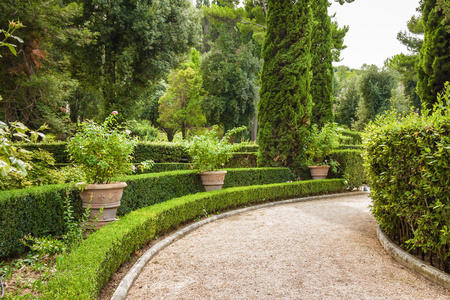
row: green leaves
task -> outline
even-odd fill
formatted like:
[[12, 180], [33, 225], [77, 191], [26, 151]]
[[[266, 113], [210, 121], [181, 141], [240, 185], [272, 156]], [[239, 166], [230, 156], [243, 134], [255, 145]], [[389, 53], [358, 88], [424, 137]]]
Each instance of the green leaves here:
[[450, 93], [450, 89], [446, 89], [439, 97], [433, 111], [421, 114], [413, 113], [407, 116], [402, 116], [392, 111], [370, 123], [364, 138], [365, 150], [365, 164], [371, 186], [371, 195], [374, 203], [372, 208], [372, 212], [382, 228], [392, 237], [396, 237], [399, 242], [407, 244], [410, 249], [418, 248], [425, 252], [431, 252], [443, 259], [447, 259], [449, 246], [448, 229], [450, 225], [450, 181], [448, 175], [450, 171], [450, 141], [448, 137], [450, 130], [450, 110], [445, 102]]
[[246, 129], [245, 125], [238, 128], [234, 128], [225, 134], [223, 138], [219, 140], [218, 135], [218, 127], [216, 124], [211, 130], [202, 135], [193, 137], [190, 141], [185, 143], [188, 153], [191, 157], [194, 167], [200, 171], [211, 171], [223, 168], [226, 162], [232, 157], [233, 153], [241, 147], [241, 144], [229, 144], [229, 138], [233, 135]]
[[70, 158], [77, 164], [81, 166], [85, 172], [88, 183], [110, 183], [115, 177], [132, 172], [132, 155], [136, 141], [130, 138], [127, 130], [115, 126], [117, 112], [114, 111], [109, 117], [107, 117], [103, 124], [99, 125], [91, 121], [80, 125], [80, 129], [67, 146]]

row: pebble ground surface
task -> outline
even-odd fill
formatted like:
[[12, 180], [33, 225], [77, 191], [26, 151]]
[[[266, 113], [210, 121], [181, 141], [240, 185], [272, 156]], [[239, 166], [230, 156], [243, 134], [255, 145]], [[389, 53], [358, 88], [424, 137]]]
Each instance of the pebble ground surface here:
[[383, 249], [376, 236], [376, 222], [369, 212], [370, 199], [367, 194], [282, 205], [252, 211], [208, 224], [189, 234], [163, 250], [150, 261], [129, 292], [127, 299], [351, 299], [450, 299], [450, 291], [434, 284], [398, 264]]

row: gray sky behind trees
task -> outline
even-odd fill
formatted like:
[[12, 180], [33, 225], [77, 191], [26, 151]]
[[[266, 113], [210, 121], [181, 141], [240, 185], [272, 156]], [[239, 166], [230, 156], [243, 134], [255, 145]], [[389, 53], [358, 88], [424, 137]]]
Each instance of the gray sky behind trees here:
[[344, 65], [353, 68], [360, 68], [364, 63], [369, 64], [373, 64], [382, 67], [386, 59], [394, 55], [401, 53], [408, 53], [407, 49], [396, 40], [397, 33], [402, 30], [407, 30], [407, 22], [413, 15], [418, 14], [416, 9], [419, 5], [419, 0], [357, 0], [352, 3], [347, 3], [341, 6], [337, 3], [333, 3], [329, 10], [330, 14], [337, 12], [335, 20], [338, 21], [339, 26], [349, 25], [350, 29], [345, 38], [344, 44], [349, 47], [341, 52], [341, 57], [342, 61], [333, 65]]

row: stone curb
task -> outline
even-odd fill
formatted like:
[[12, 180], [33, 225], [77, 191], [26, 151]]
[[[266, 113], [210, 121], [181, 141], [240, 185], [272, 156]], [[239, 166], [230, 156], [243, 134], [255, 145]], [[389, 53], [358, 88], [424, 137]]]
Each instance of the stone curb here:
[[432, 282], [450, 290], [450, 276], [444, 272], [432, 266], [425, 264], [424, 262], [408, 253], [399, 247], [383, 232], [379, 226], [377, 228], [377, 236], [380, 242], [388, 254], [394, 258], [398, 262], [409, 269], [413, 270], [419, 274]]
[[176, 232], [170, 236], [159, 242], [152, 247], [144, 254], [137, 261], [122, 280], [110, 300], [122, 300], [126, 299], [128, 293], [135, 281], [148, 263], [148, 262], [162, 250], [184, 236], [206, 224], [250, 211], [279, 205], [325, 199], [332, 198], [337, 198], [367, 194], [367, 192], [352, 192], [350, 193], [345, 193], [316, 196], [292, 199], [268, 203], [236, 210], [214, 216], [195, 223]]

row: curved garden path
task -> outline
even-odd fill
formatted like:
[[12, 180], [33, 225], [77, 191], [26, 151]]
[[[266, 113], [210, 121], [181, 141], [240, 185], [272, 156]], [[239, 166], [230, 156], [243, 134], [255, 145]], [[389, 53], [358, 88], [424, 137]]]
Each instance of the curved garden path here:
[[255, 210], [208, 224], [193, 232], [166, 248], [150, 261], [130, 291], [127, 299], [450, 299], [449, 291], [435, 285], [404, 268], [388, 256], [378, 241], [376, 235], [376, 222], [369, 212], [370, 198], [366, 195], [360, 195], [283, 205]]

